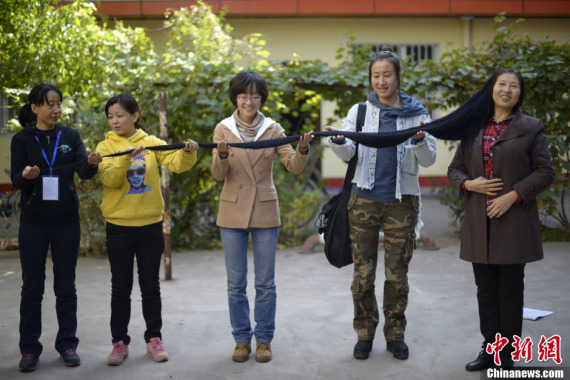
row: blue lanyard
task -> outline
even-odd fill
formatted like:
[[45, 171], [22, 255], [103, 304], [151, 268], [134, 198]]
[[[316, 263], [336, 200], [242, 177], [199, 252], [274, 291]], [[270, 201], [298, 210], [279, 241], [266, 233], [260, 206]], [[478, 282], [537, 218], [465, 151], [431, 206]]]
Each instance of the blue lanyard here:
[[55, 147], [53, 151], [53, 156], [51, 162], [48, 159], [46, 153], [40, 143], [39, 140], [38, 136], [34, 136], [39, 144], [42, 151], [43, 156], [48, 165], [50, 169], [50, 176], [52, 173], [52, 168], [55, 162], [58, 147], [61, 134], [61, 129], [60, 129], [57, 136]]

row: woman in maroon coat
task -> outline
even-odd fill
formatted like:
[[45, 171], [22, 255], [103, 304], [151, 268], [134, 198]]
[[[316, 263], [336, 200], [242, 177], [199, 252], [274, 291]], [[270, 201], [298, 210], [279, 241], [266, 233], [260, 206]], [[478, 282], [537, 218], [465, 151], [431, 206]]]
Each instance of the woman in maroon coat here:
[[[540, 120], [522, 114], [520, 108], [524, 99], [524, 81], [519, 73], [511, 69], [498, 69], [474, 98], [480, 98], [479, 103], [477, 127], [473, 124], [471, 135], [461, 142], [448, 169], [448, 178], [466, 201], [461, 243], [461, 259], [472, 262], [477, 292], [481, 333], [484, 337], [483, 350], [475, 360], [466, 365], [467, 371], [476, 371], [499, 366], [508, 368], [513, 366], [512, 353], [513, 336], [521, 336], [524, 292], [524, 264], [542, 259], [543, 253], [536, 196], [550, 186], [554, 178], [553, 162], [549, 153], [543, 124]], [[496, 341], [496, 334], [508, 339], [508, 343], [500, 352], [500, 364], [495, 362], [493, 353], [486, 352], [487, 345]]]

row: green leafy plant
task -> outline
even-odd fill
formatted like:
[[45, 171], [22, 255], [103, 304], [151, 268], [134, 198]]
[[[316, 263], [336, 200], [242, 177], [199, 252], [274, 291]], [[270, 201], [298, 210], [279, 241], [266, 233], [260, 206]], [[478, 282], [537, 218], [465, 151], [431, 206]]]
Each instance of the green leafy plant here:
[[[233, 112], [234, 108], [227, 96], [228, 81], [242, 69], [261, 70], [272, 92], [262, 111], [284, 126], [287, 132], [300, 133], [315, 129], [321, 97], [313, 91], [294, 86], [289, 71], [300, 71], [300, 62], [270, 63], [262, 36], [254, 34], [238, 39], [231, 36], [231, 27], [224, 23], [224, 15], [215, 15], [205, 3], [166, 14], [164, 24], [169, 36], [164, 52], [157, 55], [150, 40], [142, 29], [124, 27], [119, 21], [110, 29], [104, 19], [101, 24], [95, 16], [95, 8], [92, 3], [78, 0], [61, 6], [37, 0], [0, 3], [1, 29], [0, 44], [0, 63], [9, 69], [0, 73], [0, 89], [14, 108], [25, 104], [25, 95], [34, 84], [42, 82], [56, 83], [64, 93], [67, 111], [62, 123], [80, 130], [88, 152], [104, 139], [108, 126], [102, 110], [106, 100], [115, 93], [126, 92], [135, 95], [141, 107], [143, 121], [154, 135], [159, 135], [159, 93], [164, 92], [167, 98], [168, 139], [172, 142], [180, 142], [190, 138], [199, 141], [210, 141], [216, 124]], [[173, 224], [172, 241], [174, 247], [205, 248], [220, 246], [215, 223], [221, 185], [210, 176], [211, 151], [200, 150], [197, 164], [189, 172], [178, 175], [172, 174], [170, 184], [171, 210]], [[101, 183], [96, 181], [81, 181], [82, 222], [85, 249], [99, 255], [104, 243], [104, 222], [100, 212]], [[285, 194], [297, 179], [287, 172], [276, 184]], [[300, 192], [292, 202], [308, 198], [303, 204], [311, 204], [312, 194]], [[294, 208], [285, 196], [281, 206], [286, 210]], [[20, 129], [17, 121], [12, 121], [12, 130]], [[286, 223], [283, 236], [288, 236], [287, 230], [292, 223]], [[58, 36], [58, 38], [35, 38], [38, 34], [44, 36]]]

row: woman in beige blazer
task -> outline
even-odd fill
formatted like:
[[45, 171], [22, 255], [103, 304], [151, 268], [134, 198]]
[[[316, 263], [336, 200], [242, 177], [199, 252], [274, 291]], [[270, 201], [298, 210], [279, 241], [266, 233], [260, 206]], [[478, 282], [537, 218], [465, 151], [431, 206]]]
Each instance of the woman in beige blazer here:
[[[221, 121], [215, 128], [214, 138], [217, 148], [213, 150], [212, 174], [218, 181], [225, 180], [220, 199], [217, 224], [220, 228], [226, 263], [230, 320], [236, 345], [232, 358], [236, 362], [244, 362], [248, 360], [251, 349], [251, 338], [254, 334], [257, 342], [256, 361], [267, 362], [271, 360], [271, 343], [275, 328], [276, 292], [274, 273], [280, 222], [280, 216], [277, 192], [273, 180], [273, 164], [275, 154], [290, 172], [299, 174], [306, 165], [310, 149], [309, 144], [313, 137], [308, 133], [302, 136], [296, 150], [290, 144], [263, 149], [231, 149], [232, 143], [248, 142], [285, 137], [284, 128], [258, 111], [268, 97], [268, 88], [263, 78], [256, 72], [242, 72], [230, 81], [229, 90], [230, 99], [237, 108], [233, 115]], [[249, 235], [251, 235], [254, 259], [256, 297], [255, 302], [255, 331], [251, 328], [248, 298], [246, 293], [247, 279], [247, 256]]]

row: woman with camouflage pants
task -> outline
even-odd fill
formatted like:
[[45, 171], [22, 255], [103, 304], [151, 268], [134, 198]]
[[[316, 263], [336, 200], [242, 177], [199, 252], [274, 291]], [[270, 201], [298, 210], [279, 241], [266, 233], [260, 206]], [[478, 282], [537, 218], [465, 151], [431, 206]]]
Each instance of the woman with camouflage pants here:
[[[408, 359], [409, 351], [404, 339], [406, 323], [405, 313], [409, 290], [407, 274], [417, 232], [422, 224], [419, 217], [420, 201], [420, 192], [418, 180], [418, 165], [426, 167], [434, 163], [436, 156], [435, 138], [422, 130], [400, 145], [384, 148], [372, 148], [360, 146], [340, 135], [329, 138], [329, 144], [338, 157], [348, 162], [353, 155], [359, 154], [348, 207], [351, 245], [354, 263], [354, 274], [351, 288], [354, 306], [354, 328], [358, 336], [358, 341], [354, 349], [354, 358], [367, 359], [372, 348], [372, 344], [379, 321], [379, 315], [374, 286], [378, 257], [378, 237], [380, 229], [384, 229], [385, 271], [383, 309], [385, 318], [384, 331], [388, 350], [396, 359]], [[371, 61], [369, 67], [369, 85], [371, 90], [368, 96], [366, 114], [362, 132], [390, 132], [412, 128], [431, 121], [427, 112], [419, 102], [399, 90], [401, 70], [399, 57], [388, 48], [384, 48]], [[353, 105], [343, 123], [343, 131], [356, 131], [357, 105]], [[330, 127], [324, 127], [328, 130], [335, 130]]]

